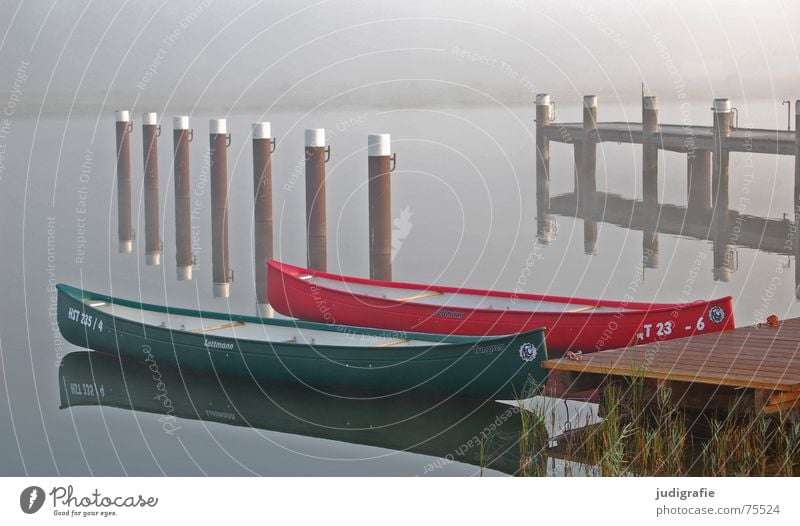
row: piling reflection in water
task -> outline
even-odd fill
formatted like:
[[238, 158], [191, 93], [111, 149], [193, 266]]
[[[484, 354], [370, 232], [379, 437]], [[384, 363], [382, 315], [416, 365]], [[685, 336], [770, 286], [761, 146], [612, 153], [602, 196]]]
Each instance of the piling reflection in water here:
[[66, 354], [59, 369], [61, 409], [79, 406], [103, 406], [165, 415], [158, 419], [167, 430], [181, 427], [181, 419], [200, 420], [385, 448], [439, 457], [442, 461], [428, 464], [425, 473], [437, 470], [453, 460], [511, 474], [516, 474], [520, 466], [519, 440], [522, 426], [518, 408], [497, 402], [459, 399], [442, 400], [402, 397], [360, 398], [355, 393], [350, 398], [330, 396], [310, 389], [282, 387], [259, 384], [249, 379], [190, 373], [148, 362], [127, 361], [111, 355], [83, 351]]

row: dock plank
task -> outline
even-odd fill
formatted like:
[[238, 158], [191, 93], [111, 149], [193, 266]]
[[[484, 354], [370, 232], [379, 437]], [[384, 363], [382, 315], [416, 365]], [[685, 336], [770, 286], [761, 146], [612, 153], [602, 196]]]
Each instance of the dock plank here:
[[693, 336], [630, 348], [602, 351], [583, 355], [580, 361], [563, 358], [544, 362], [542, 366], [555, 372], [586, 373], [607, 376], [641, 376], [652, 379], [705, 384], [738, 388], [760, 389], [778, 392], [791, 392], [800, 391], [800, 318], [783, 321], [778, 328], [764, 325], [743, 327], [723, 332]]

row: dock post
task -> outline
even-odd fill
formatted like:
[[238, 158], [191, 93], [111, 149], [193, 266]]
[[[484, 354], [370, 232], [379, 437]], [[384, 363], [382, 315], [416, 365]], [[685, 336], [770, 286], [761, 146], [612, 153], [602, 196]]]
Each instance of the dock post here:
[[729, 206], [729, 154], [725, 143], [731, 132], [732, 120], [731, 107], [729, 99], [719, 98], [714, 100], [713, 107], [713, 146], [712, 169], [712, 193], [713, 217], [712, 224], [724, 230]]
[[264, 317], [272, 317], [273, 311], [268, 303], [266, 261], [273, 258], [273, 224], [272, 201], [272, 176], [271, 155], [274, 143], [271, 133], [271, 124], [266, 121], [252, 124], [253, 169], [254, 177], [254, 226], [255, 280], [257, 307], [258, 315]]
[[659, 261], [659, 242], [657, 225], [659, 217], [658, 184], [658, 156], [659, 144], [658, 99], [654, 96], [643, 96], [642, 101], [642, 129], [643, 133], [642, 152], [643, 217], [644, 221], [643, 236], [643, 263], [646, 268], [657, 268]]
[[794, 206], [795, 228], [794, 237], [795, 261], [795, 274], [796, 298], [800, 299], [800, 263], [800, 242], [798, 225], [800, 225], [800, 98], [795, 102], [795, 109], [796, 113], [795, 118], [795, 167], [794, 190]]
[[689, 213], [697, 215], [706, 215], [711, 209], [711, 184], [712, 162], [712, 154], [711, 150], [704, 150], [698, 149], [687, 154], [687, 208]]
[[658, 99], [654, 96], [645, 96], [642, 100], [642, 126], [643, 132], [642, 155], [643, 162], [642, 173], [643, 202], [645, 207], [645, 212], [654, 211], [658, 206], [658, 151], [659, 135], [658, 112]]
[[192, 280], [193, 258], [191, 244], [191, 188], [189, 143], [192, 139], [193, 133], [189, 126], [189, 116], [184, 116], [173, 117], [174, 174], [175, 202], [176, 249], [177, 280], [182, 281]]
[[229, 267], [227, 189], [227, 149], [230, 139], [227, 129], [225, 119], [211, 119], [210, 124], [210, 167], [212, 215], [212, 267], [213, 297], [218, 298], [227, 298], [230, 294], [230, 287], [231, 275]]
[[593, 95], [584, 96], [583, 103], [583, 138], [581, 146], [582, 153], [581, 157], [580, 170], [578, 177], [581, 187], [579, 194], [579, 199], [584, 210], [593, 212], [596, 199], [596, 143], [592, 136], [596, 132], [597, 112], [597, 96]]
[[325, 181], [326, 175], [325, 164], [330, 154], [330, 148], [325, 145], [325, 129], [305, 129], [306, 218], [307, 236], [307, 254], [308, 268], [320, 271], [327, 271], [326, 209], [326, 200]]
[[395, 158], [391, 151], [390, 134], [370, 134], [368, 138], [368, 183], [369, 205], [369, 239], [370, 279], [392, 281], [391, 240], [392, 229], [391, 218], [391, 179], [390, 174], [393, 169], [392, 165]]
[[718, 98], [713, 101], [713, 120], [712, 183], [712, 212], [711, 221], [714, 243], [714, 279], [723, 282], [729, 281], [731, 272], [730, 247], [726, 237], [728, 233], [729, 198], [729, 153], [726, 147], [726, 139], [730, 136], [732, 124], [730, 99]]
[[161, 134], [156, 112], [143, 113], [143, 148], [144, 182], [145, 232], [145, 248], [146, 266], [160, 266], [161, 248], [159, 206], [159, 184], [157, 138]]
[[542, 244], [549, 244], [552, 239], [552, 220], [550, 216], [550, 181], [549, 166], [550, 160], [549, 141], [544, 132], [544, 128], [549, 125], [552, 117], [550, 98], [548, 94], [536, 94], [536, 182], [537, 216], [537, 237]]
[[130, 136], [132, 125], [129, 110], [119, 110], [115, 112], [116, 124], [117, 176], [118, 210], [118, 236], [120, 253], [131, 253], [133, 245], [132, 210], [131, 187], [131, 169]]
[[597, 222], [589, 219], [584, 219], [584, 252], [588, 255], [598, 255], [598, 235]]

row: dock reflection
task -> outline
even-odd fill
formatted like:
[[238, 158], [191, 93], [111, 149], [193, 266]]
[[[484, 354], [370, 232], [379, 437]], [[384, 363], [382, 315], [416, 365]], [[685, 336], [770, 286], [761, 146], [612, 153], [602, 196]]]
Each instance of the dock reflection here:
[[[795, 256], [793, 243], [795, 227], [790, 218], [772, 219], [744, 214], [729, 210], [716, 220], [712, 217], [713, 211], [705, 209], [693, 209], [679, 206], [664, 204], [648, 210], [641, 201], [625, 198], [615, 194], [597, 192], [596, 206], [583, 213], [574, 193], [551, 197], [549, 213], [583, 219], [585, 225], [597, 222], [603, 222], [643, 232], [643, 260], [647, 268], [657, 268], [659, 264], [659, 234], [667, 234], [708, 241], [713, 244], [713, 278], [717, 281], [728, 282], [738, 266], [736, 247], [743, 247], [780, 255]], [[585, 246], [593, 245], [598, 250], [596, 234], [585, 230]]]
[[82, 406], [103, 406], [164, 415], [172, 419], [191, 419], [266, 430], [428, 455], [516, 475], [520, 464], [519, 443], [522, 419], [517, 408], [500, 402], [458, 399], [446, 400], [404, 397], [379, 398], [335, 397], [306, 388], [261, 385], [254, 380], [195, 373], [159, 366], [154, 372], [152, 364], [123, 360], [116, 356], [84, 351], [68, 353], [63, 359], [59, 371], [61, 409]]

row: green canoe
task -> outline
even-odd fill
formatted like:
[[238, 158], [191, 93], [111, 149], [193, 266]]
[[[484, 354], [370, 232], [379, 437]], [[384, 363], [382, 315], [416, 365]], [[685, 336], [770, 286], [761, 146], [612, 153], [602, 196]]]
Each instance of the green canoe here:
[[510, 399], [528, 394], [543, 383], [545, 372], [539, 365], [546, 357], [543, 329], [507, 336], [473, 337], [410, 333], [238, 315], [159, 306], [115, 298], [59, 284], [57, 317], [61, 333], [71, 344], [167, 366], [171, 365], [226, 374], [245, 375], [271, 382], [301, 384], [322, 390], [372, 392], [386, 394], [434, 393], [438, 395], [490, 399]]
[[149, 364], [100, 353], [81, 351], [64, 355], [59, 370], [61, 409], [83, 406], [111, 407], [160, 415], [158, 419], [167, 434], [184, 433], [187, 426], [186, 419], [253, 428], [434, 456], [439, 459], [420, 467], [420, 475], [437, 473], [451, 461], [465, 463], [514, 474], [520, 470], [520, 436], [522, 429], [520, 410], [515, 406], [489, 400], [451, 398], [444, 400], [430, 397], [394, 396], [391, 400], [371, 398], [362, 399], [327, 395], [305, 387], [268, 385], [247, 378], [182, 371], [172, 367], [162, 367], [154, 371]]

